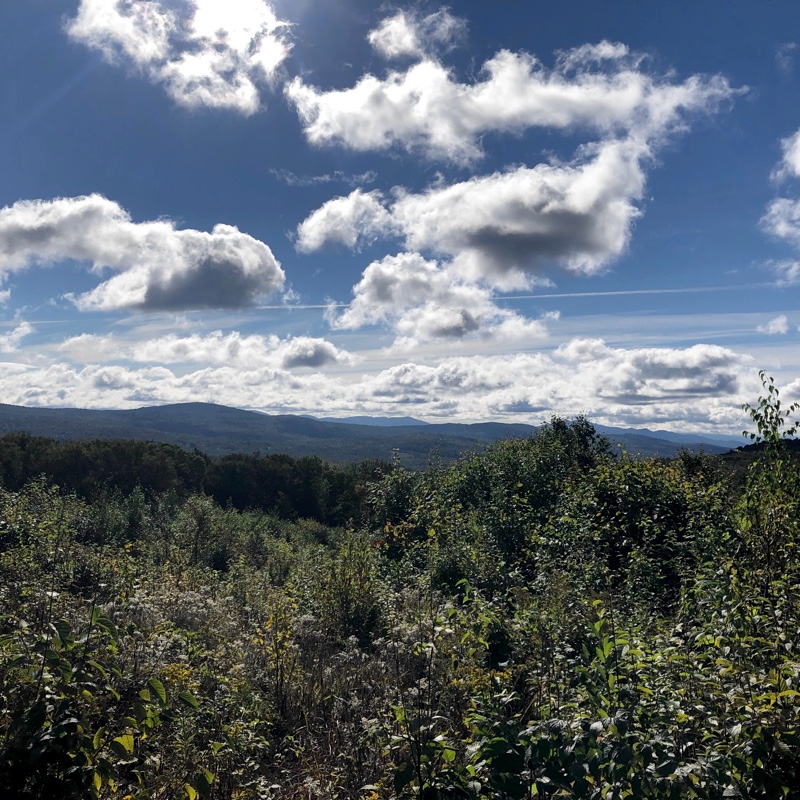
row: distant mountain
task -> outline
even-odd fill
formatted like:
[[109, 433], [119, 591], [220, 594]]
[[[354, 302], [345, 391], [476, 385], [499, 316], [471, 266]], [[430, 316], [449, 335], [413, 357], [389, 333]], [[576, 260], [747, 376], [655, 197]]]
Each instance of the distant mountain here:
[[409, 416], [397, 417], [384, 417], [380, 416], [376, 417], [366, 416], [352, 416], [343, 418], [333, 417], [309, 417], [320, 421], [383, 427], [425, 426], [430, 424]]
[[746, 443], [744, 437], [727, 435], [690, 433], [682, 434], [664, 430], [653, 430], [645, 428], [637, 429], [632, 429], [595, 425], [596, 431], [612, 438], [617, 435], [624, 436], [636, 435], [668, 441], [681, 445], [689, 443], [693, 446], [704, 445], [715, 448], [723, 447], [725, 451], [742, 446]]
[[[369, 422], [321, 419], [292, 415], [272, 415], [204, 403], [183, 403], [130, 410], [99, 410], [32, 408], [0, 404], [0, 433], [19, 432], [61, 440], [100, 439], [131, 439], [173, 443], [188, 449], [197, 449], [213, 456], [236, 452], [291, 455], [297, 457], [313, 455], [335, 462], [355, 462], [373, 459], [390, 460], [395, 456], [409, 468], [424, 468], [433, 460], [448, 462], [467, 452], [483, 449], [492, 442], [507, 438], [525, 438], [536, 434], [536, 426], [492, 422], [471, 424], [452, 423], [430, 424], [409, 418], [367, 418]], [[714, 453], [726, 452], [731, 446], [709, 443], [709, 438], [642, 430], [632, 431], [597, 426], [599, 431], [633, 455], [672, 457], [682, 447]]]

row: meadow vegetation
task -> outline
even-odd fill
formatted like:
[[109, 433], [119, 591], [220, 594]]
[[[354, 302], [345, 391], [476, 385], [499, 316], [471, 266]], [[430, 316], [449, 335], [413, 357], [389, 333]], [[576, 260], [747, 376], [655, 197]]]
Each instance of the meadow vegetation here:
[[733, 480], [717, 458], [687, 453], [674, 460], [635, 459], [614, 451], [586, 419], [553, 419], [532, 439], [504, 441], [450, 465], [412, 472], [388, 463], [335, 468], [318, 460], [236, 455], [216, 461], [164, 445], [77, 443], [61, 445], [27, 437], [5, 437], [0, 457], [0, 781], [3, 797], [192, 800], [450, 798], [521, 800], [525, 798], [800, 798], [800, 471], [782, 447], [796, 408], [783, 408], [771, 379], [763, 375], [764, 397], [749, 410], [759, 451], [744, 481]]

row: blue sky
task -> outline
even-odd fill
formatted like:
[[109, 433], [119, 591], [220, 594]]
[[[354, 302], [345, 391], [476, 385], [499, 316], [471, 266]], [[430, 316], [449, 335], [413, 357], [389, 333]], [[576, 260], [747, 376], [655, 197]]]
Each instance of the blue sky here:
[[793, 2], [520, 2], [379, 5], [358, 0], [13, 0], [0, 6], [0, 402], [24, 405], [117, 408], [198, 400], [279, 413], [410, 415], [427, 420], [538, 422], [552, 414], [586, 414], [598, 423], [729, 433], [743, 428], [742, 403], [758, 397], [758, 369], [768, 369], [789, 399], [800, 398], [800, 103], [800, 6]]

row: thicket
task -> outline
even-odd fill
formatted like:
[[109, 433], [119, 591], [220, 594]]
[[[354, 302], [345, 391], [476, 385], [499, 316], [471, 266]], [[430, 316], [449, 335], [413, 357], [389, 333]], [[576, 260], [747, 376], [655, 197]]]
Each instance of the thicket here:
[[[615, 454], [586, 420], [553, 419], [534, 439], [504, 442], [447, 467], [358, 471], [357, 511], [344, 512], [341, 526], [233, 499], [240, 484], [233, 478], [222, 505], [210, 493], [138, 486], [78, 494], [44, 478], [0, 489], [0, 785], [6, 798], [220, 799], [281, 798], [751, 798], [800, 797], [799, 689], [800, 568], [798, 564], [800, 472], [781, 447], [796, 408], [782, 408], [772, 380], [763, 375], [765, 396], [749, 410], [762, 449], [743, 486], [729, 481], [716, 460], [686, 453], [676, 460], [637, 460]], [[275, 489], [241, 468], [241, 482], [266, 496]]]

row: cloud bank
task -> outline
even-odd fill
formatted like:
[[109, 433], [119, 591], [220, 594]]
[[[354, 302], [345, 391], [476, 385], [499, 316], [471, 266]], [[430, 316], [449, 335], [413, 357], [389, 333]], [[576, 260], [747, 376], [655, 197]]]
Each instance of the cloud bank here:
[[[360, 366], [358, 375], [315, 370], [314, 346], [300, 340], [277, 341], [217, 332], [203, 337], [162, 337], [135, 345], [126, 353], [140, 361], [130, 365], [53, 363], [47, 366], [0, 363], [5, 402], [23, 405], [96, 407], [125, 407], [164, 402], [209, 401], [243, 408], [332, 415], [353, 413], [376, 414], [408, 413], [430, 419], [497, 420], [537, 422], [554, 413], [568, 416], [583, 413], [599, 423], [639, 426], [657, 424], [679, 429], [734, 430], [741, 425], [740, 403], [757, 395], [759, 387], [752, 359], [721, 346], [701, 345], [685, 348], [613, 348], [600, 339], [575, 339], [552, 352], [443, 358], [435, 365], [407, 362], [371, 371], [368, 364]], [[64, 343], [62, 354], [90, 356], [89, 346], [112, 346], [113, 342], [80, 342], [74, 338]], [[208, 360], [187, 371], [174, 366], [202, 356]], [[151, 358], [172, 366], [151, 366]], [[298, 373], [291, 370], [297, 366], [310, 367]]]
[[319, 368], [329, 365], [355, 363], [355, 357], [323, 339], [304, 336], [281, 339], [274, 335], [267, 336], [255, 335], [243, 336], [238, 331], [225, 334], [220, 330], [204, 335], [179, 336], [172, 334], [139, 342], [131, 343], [114, 336], [85, 334], [67, 339], [57, 347], [58, 351], [67, 355], [74, 361], [85, 363], [95, 361], [128, 361], [151, 364], [201, 364], [215, 366], [225, 365], [248, 369], [268, 368], [272, 369]]
[[0, 275], [35, 265], [47, 266], [68, 260], [89, 263], [94, 273], [103, 274], [109, 269], [118, 273], [88, 292], [71, 298], [78, 308], [85, 311], [132, 309], [151, 311], [247, 307], [279, 290], [284, 285], [284, 273], [268, 246], [229, 225], [217, 224], [210, 233], [189, 229], [179, 230], [167, 219], [134, 224], [127, 212], [114, 202], [94, 193], [88, 196], [50, 200], [21, 201], [0, 210]]

